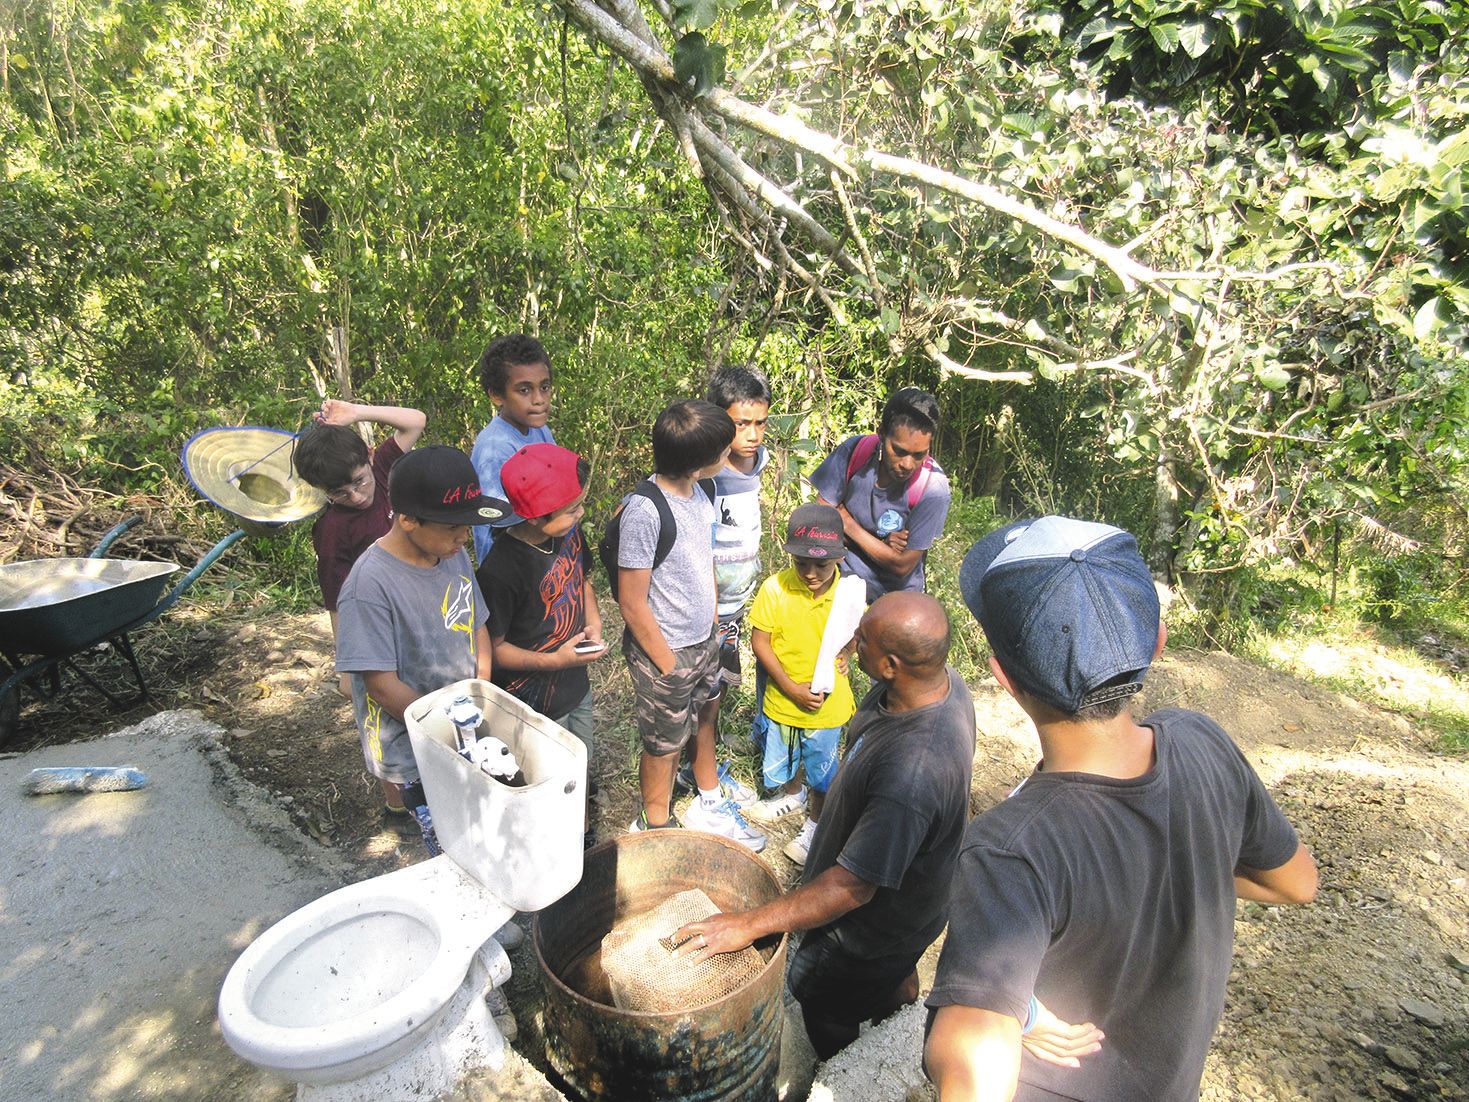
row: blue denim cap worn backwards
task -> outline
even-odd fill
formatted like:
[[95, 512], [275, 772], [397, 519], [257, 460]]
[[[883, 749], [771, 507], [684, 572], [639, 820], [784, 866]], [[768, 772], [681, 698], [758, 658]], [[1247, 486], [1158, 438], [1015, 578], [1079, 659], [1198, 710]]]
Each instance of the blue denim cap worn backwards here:
[[1161, 609], [1154, 583], [1132, 535], [1113, 526], [1049, 515], [1038, 520], [1013, 524], [985, 536], [968, 551], [959, 573], [962, 598], [981, 625], [1000, 665], [1019, 687], [1071, 716], [1090, 706], [1138, 692], [1156, 650]]

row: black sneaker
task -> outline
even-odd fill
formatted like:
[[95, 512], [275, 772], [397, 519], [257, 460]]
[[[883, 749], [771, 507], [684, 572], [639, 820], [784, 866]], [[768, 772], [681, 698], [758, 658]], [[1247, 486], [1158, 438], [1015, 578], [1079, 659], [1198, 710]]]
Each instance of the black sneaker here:
[[681, 828], [682, 824], [677, 817], [671, 814], [665, 823], [655, 825], [647, 822], [645, 810], [629, 825], [628, 832], [632, 833], [663, 829]]
[[420, 837], [421, 831], [417, 820], [407, 808], [388, 805], [383, 805], [381, 816], [381, 823], [386, 827], [405, 837]]

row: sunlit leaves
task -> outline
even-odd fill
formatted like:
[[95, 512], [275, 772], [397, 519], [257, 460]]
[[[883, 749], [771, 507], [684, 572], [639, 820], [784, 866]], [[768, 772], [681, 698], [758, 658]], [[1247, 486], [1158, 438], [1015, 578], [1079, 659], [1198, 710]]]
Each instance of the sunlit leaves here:
[[1214, 23], [1202, 20], [1189, 20], [1178, 25], [1177, 43], [1190, 58], [1202, 58], [1214, 44], [1215, 36]]
[[709, 29], [717, 19], [721, 6], [720, 0], [672, 0], [672, 7], [674, 14], [674, 24], [677, 29], [685, 31], [704, 31]]

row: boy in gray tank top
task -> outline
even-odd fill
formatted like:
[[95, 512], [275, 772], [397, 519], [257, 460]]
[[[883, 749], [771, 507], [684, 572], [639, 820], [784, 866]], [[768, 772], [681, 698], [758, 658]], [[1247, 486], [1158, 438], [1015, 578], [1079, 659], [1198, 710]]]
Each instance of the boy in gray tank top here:
[[[654, 488], [664, 496], [675, 525], [675, 539], [665, 559], [655, 565], [660, 523], [656, 506], [640, 494], [629, 496], [620, 519], [617, 598], [626, 626], [622, 645], [634, 686], [636, 719], [642, 742], [639, 770], [642, 811], [628, 828], [634, 832], [682, 825], [672, 814], [671, 798], [680, 752], [697, 729], [699, 709], [719, 691], [719, 650], [713, 549], [714, 507], [697, 482], [721, 470], [735, 434], [734, 424], [726, 412], [706, 401], [675, 402], [660, 413], [653, 426]], [[758, 852], [766, 844], [764, 835], [750, 828], [717, 777], [712, 726], [695, 742], [692, 765], [697, 791], [686, 813], [691, 827], [724, 835]]]

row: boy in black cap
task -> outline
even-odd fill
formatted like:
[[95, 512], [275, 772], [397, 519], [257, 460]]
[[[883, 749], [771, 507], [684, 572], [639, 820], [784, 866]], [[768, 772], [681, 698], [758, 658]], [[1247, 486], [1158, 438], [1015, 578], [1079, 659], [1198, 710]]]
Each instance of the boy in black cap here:
[[784, 854], [800, 867], [806, 861], [826, 793], [836, 773], [841, 731], [856, 710], [847, 672], [850, 642], [838, 654], [833, 688], [825, 692], [813, 691], [818, 655], [836, 596], [838, 568], [846, 554], [840, 514], [831, 506], [816, 503], [799, 506], [790, 516], [784, 548], [792, 557], [791, 565], [764, 580], [751, 607], [752, 650], [769, 679], [761, 703], [762, 779], [775, 793], [746, 809], [749, 816], [769, 822], [804, 809], [807, 817], [796, 837], [784, 847]]
[[411, 451], [393, 466], [388, 486], [393, 515], [391, 528], [359, 557], [342, 588], [338, 604], [337, 668], [351, 677], [353, 704], [367, 767], [374, 776], [402, 785], [404, 803], [417, 817], [431, 856], [439, 850], [403, 718], [406, 707], [421, 696], [461, 679], [490, 677], [492, 652], [486, 624], [487, 610], [465, 548], [473, 526], [487, 524], [509, 512], [507, 503], [483, 496], [469, 458], [453, 447], [432, 446]]
[[[931, 996], [925, 1061], [943, 1099], [1102, 1099], [1197, 1100], [1207, 1047], [1221, 1012], [1230, 965], [1236, 897], [1271, 903], [1308, 903], [1317, 888], [1314, 861], [1239, 750], [1219, 726], [1201, 714], [1165, 708], [1136, 723], [1127, 705], [1165, 641], [1156, 590], [1131, 534], [1106, 525], [1053, 516], [992, 532], [970, 550], [961, 568], [960, 590], [991, 644], [993, 673], [1036, 725], [1043, 757], [1036, 771], [1005, 800], [969, 825], [958, 863], [949, 931]], [[1077, 1032], [1104, 1043], [1078, 1046], [1087, 1059], [1044, 1054], [1022, 1041], [1022, 1032], [1039, 1020], [1055, 1025], [1053, 1015], [1098, 1023]]]

